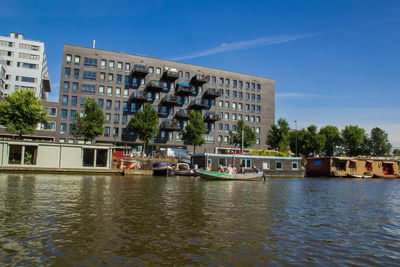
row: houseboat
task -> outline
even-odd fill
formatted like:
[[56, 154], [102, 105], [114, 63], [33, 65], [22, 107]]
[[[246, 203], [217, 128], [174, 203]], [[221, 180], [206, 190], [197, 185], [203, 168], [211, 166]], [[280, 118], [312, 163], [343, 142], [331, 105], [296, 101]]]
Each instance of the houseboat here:
[[307, 158], [307, 167], [306, 165], [307, 176], [314, 177], [339, 177], [362, 178], [369, 178], [373, 177], [378, 178], [395, 178], [399, 177], [399, 160], [380, 158], [345, 157], [329, 157], [311, 158]]
[[262, 156], [239, 154], [218, 154], [206, 153], [204, 154], [196, 154], [191, 156], [191, 165], [193, 166], [197, 163], [198, 168], [210, 171], [215, 171], [219, 170], [221, 164], [225, 170], [230, 164], [238, 170], [243, 168], [245, 173], [253, 172], [253, 166], [260, 170], [267, 177], [304, 177], [304, 169], [302, 166], [302, 159], [299, 157], [284, 157]]
[[4, 140], [0, 142], [0, 171], [4, 171], [57, 172], [80, 172], [103, 173], [119, 173], [121, 172], [112, 170], [112, 147], [107, 145], [73, 144], [64, 144], [46, 143], [26, 141], [18, 141]]

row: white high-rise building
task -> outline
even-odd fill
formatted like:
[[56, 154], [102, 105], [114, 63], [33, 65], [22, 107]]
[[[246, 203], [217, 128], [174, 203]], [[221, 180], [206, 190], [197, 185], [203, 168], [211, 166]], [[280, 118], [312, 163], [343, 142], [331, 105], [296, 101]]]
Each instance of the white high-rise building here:
[[9, 36], [0, 36], [0, 55], [3, 59], [3, 63], [0, 64], [5, 66], [5, 83], [2, 90], [3, 95], [10, 94], [19, 89], [26, 89], [34, 91], [38, 97], [44, 100], [46, 99], [46, 93], [51, 92], [45, 49], [43, 42], [24, 39], [24, 34], [11, 32]]
[[5, 62], [1, 55], [0, 58], [0, 102], [4, 95], [5, 85], [6, 75]]

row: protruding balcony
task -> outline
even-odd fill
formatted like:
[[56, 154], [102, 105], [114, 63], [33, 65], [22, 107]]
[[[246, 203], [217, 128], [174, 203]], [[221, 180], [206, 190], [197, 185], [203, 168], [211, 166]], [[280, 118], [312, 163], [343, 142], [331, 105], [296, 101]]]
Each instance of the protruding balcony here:
[[177, 70], [173, 68], [164, 68], [164, 71], [162, 77], [163, 80], [173, 82], [179, 78], [179, 74]]
[[182, 108], [181, 108], [175, 113], [175, 117], [177, 118], [184, 119], [188, 119], [190, 114], [189, 113], [188, 111]]
[[178, 82], [176, 90], [176, 94], [179, 95], [190, 95], [194, 92], [193, 88], [190, 84], [186, 83], [184, 83]]
[[146, 102], [147, 100], [147, 94], [144, 92], [136, 90], [133, 90], [132, 93], [129, 98], [129, 102]]
[[163, 90], [163, 83], [159, 81], [155, 80], [152, 80], [148, 82], [145, 88], [146, 91], [151, 92], [159, 92]]
[[208, 79], [209, 78], [205, 75], [197, 74], [195, 74], [191, 79], [190, 83], [193, 84], [200, 85], [204, 85], [202, 84], [207, 83]]
[[207, 88], [203, 94], [203, 98], [214, 99], [220, 96], [220, 92], [213, 88], [208, 88], [208, 90]]
[[131, 76], [145, 77], [149, 72], [148, 67], [144, 65], [134, 65], [134, 66], [131, 72]]
[[162, 103], [166, 105], [177, 105], [178, 103], [178, 98], [176, 96], [170, 95], [164, 95], [162, 99]]
[[191, 108], [198, 109], [206, 108], [207, 104], [205, 100], [203, 99], [195, 98], [193, 99], [192, 99], [189, 105]]
[[218, 121], [221, 119], [220, 115], [215, 113], [216, 112], [206, 112], [204, 116], [204, 121], [209, 121], [213, 122]]
[[172, 130], [177, 130], [178, 128], [178, 127], [177, 123], [172, 120], [164, 120], [166, 121], [162, 121], [160, 125], [160, 129], [174, 131]]

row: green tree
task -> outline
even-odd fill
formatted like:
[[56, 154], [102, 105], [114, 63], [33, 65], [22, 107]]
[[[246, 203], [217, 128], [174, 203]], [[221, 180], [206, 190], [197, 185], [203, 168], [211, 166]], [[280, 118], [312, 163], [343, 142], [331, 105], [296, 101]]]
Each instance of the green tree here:
[[311, 125], [306, 128], [308, 129], [303, 129], [296, 131], [291, 131], [289, 134], [290, 147], [291, 151], [296, 151], [296, 133], [297, 135], [297, 148], [298, 154], [306, 157], [312, 154], [317, 154], [321, 153], [325, 144], [326, 139], [324, 135], [318, 134], [316, 125]]
[[237, 130], [234, 134], [231, 130], [229, 133], [231, 139], [231, 143], [236, 147], [236, 146], [241, 147], [243, 141], [243, 147], [246, 148], [252, 146], [256, 143], [256, 134], [255, 132], [250, 126], [246, 125], [243, 119], [240, 119], [237, 123]]
[[388, 139], [388, 134], [384, 131], [381, 129], [377, 127], [376, 127], [371, 130], [370, 138], [370, 142], [371, 152], [373, 156], [387, 156], [390, 154], [392, 147]]
[[290, 128], [288, 123], [285, 119], [281, 118], [277, 121], [277, 125], [273, 124], [271, 125], [271, 129], [268, 134], [266, 139], [266, 143], [270, 148], [275, 149], [276, 149], [281, 152], [288, 153], [289, 151], [289, 143], [288, 138]]
[[23, 134], [30, 134], [34, 133], [39, 123], [47, 123], [47, 115], [43, 108], [41, 100], [37, 97], [36, 97], [34, 92], [29, 90], [17, 90], [13, 94], [5, 96], [4, 100], [0, 102], [0, 125], [5, 126], [7, 131], [12, 134], [17, 134], [21, 140]]
[[319, 134], [325, 136], [326, 141], [323, 150], [323, 154], [326, 156], [334, 156], [337, 147], [340, 146], [341, 142], [341, 138], [339, 130], [336, 126], [332, 126], [328, 125], [320, 129]]
[[365, 151], [364, 147], [363, 147], [367, 139], [366, 137], [366, 133], [364, 129], [357, 126], [355, 126], [349, 125], [351, 126], [346, 126], [342, 131], [341, 136], [342, 134], [342, 143], [344, 151], [348, 156], [356, 156], [361, 155]]
[[191, 111], [190, 114], [189, 118], [189, 122], [186, 126], [182, 132], [182, 139], [194, 147], [194, 154], [197, 146], [200, 146], [205, 143], [205, 138], [204, 140], [203, 136], [206, 132], [206, 127], [204, 123], [204, 120], [200, 112], [195, 111]]
[[74, 134], [75, 138], [83, 137], [84, 141], [91, 141], [102, 134], [104, 130], [103, 126], [106, 122], [106, 117], [96, 101], [88, 97], [85, 101], [84, 106], [81, 112], [83, 114], [75, 113], [75, 120], [73, 124]]
[[396, 156], [400, 156], [400, 149], [394, 149], [393, 151], [393, 155]]
[[145, 103], [143, 109], [143, 110], [137, 112], [135, 116], [132, 116], [131, 120], [129, 124], [129, 128], [134, 131], [138, 138], [143, 141], [143, 147], [142, 151], [145, 152], [145, 147], [149, 140], [152, 136], [154, 131], [154, 135], [158, 135], [158, 123], [159, 125], [158, 115], [157, 111], [154, 109], [150, 103]]

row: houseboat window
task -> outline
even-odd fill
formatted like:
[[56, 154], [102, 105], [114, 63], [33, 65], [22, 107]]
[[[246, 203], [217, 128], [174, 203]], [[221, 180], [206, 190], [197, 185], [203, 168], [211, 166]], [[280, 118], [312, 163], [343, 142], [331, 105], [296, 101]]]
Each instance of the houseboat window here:
[[9, 164], [21, 164], [22, 160], [22, 146], [20, 145], [10, 145], [9, 156]]
[[314, 161], [314, 166], [321, 166], [322, 165], [322, 161]]
[[245, 168], [251, 168], [252, 166], [252, 160], [250, 159], [242, 159], [241, 161], [241, 165]]
[[347, 161], [343, 160], [339, 161], [338, 160], [338, 165], [337, 169], [340, 171], [345, 171], [346, 169], [346, 165]]
[[356, 161], [350, 161], [349, 168], [356, 168]]
[[83, 149], [83, 166], [86, 167], [93, 167], [94, 165], [94, 158], [95, 150], [93, 149]]
[[298, 170], [298, 162], [292, 162], [292, 170]]
[[107, 154], [108, 154], [106, 149], [97, 149], [96, 166], [97, 167], [106, 167], [107, 165]]
[[207, 165], [207, 166], [210, 165], [212, 166], [212, 159], [207, 159], [208, 164]]
[[129, 149], [125, 149], [124, 148], [123, 153], [124, 156], [129, 155], [131, 154], [131, 150]]
[[270, 169], [270, 162], [268, 161], [263, 161], [262, 165], [262, 169]]
[[276, 170], [282, 170], [283, 168], [283, 163], [280, 161], [276, 161]]
[[36, 165], [37, 159], [37, 153], [38, 147], [36, 146], [25, 146], [24, 160], [24, 164], [27, 165]]
[[227, 159], [225, 158], [220, 158], [219, 160], [219, 164], [220, 164], [225, 167], [227, 166]]
[[368, 162], [367, 160], [366, 164], [365, 168], [367, 169], [365, 170], [371, 172], [372, 170], [372, 162]]

